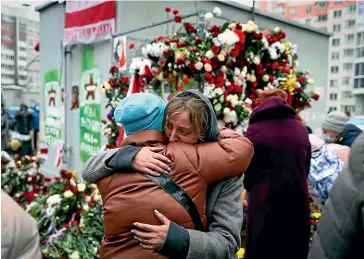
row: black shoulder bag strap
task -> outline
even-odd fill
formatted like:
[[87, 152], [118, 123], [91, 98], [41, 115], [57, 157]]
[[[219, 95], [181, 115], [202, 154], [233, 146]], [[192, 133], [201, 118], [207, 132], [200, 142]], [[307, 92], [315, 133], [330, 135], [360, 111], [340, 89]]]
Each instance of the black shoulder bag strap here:
[[197, 209], [195, 204], [189, 195], [176, 183], [169, 177], [167, 175], [161, 174], [159, 175], [161, 176], [153, 176], [145, 174], [144, 173], [145, 176], [156, 184], [160, 186], [163, 190], [169, 194], [177, 201], [182, 205], [189, 214], [194, 224], [195, 230], [204, 231], [203, 223], [202, 223], [200, 215]]

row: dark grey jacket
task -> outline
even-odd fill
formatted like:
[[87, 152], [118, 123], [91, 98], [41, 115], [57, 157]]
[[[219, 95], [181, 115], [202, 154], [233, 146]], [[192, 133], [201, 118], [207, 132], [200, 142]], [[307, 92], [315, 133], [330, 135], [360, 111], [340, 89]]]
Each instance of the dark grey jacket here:
[[317, 233], [313, 241], [308, 259], [355, 259], [364, 258], [364, 132], [356, 140], [352, 146], [348, 165], [339, 175], [336, 180], [324, 207], [320, 221], [318, 225]]

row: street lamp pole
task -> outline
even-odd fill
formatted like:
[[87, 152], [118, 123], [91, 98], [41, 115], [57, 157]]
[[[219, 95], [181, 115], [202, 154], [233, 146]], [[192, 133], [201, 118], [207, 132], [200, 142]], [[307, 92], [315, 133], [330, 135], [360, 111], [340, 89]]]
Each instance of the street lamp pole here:
[[255, 19], [255, 2], [257, 1], [253, 0], [253, 4], [251, 10], [252, 13], [251, 14], [252, 18], [251, 19], [253, 22]]

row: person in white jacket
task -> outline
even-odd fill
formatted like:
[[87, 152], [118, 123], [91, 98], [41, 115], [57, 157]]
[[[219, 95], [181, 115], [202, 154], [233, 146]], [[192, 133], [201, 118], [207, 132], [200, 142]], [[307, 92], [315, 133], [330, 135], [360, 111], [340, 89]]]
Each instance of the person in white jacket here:
[[28, 214], [6, 193], [2, 189], [1, 194], [1, 219], [2, 223], [1, 230], [1, 258], [8, 259], [42, 259], [39, 243], [39, 234], [35, 220]]

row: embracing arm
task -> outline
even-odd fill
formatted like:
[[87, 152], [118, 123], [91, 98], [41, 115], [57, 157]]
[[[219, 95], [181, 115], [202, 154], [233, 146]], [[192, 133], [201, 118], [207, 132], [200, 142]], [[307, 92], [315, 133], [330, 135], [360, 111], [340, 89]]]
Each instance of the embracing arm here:
[[181, 259], [193, 259], [210, 258], [229, 259], [233, 258], [240, 247], [241, 243], [241, 237], [240, 237], [243, 221], [243, 208], [241, 194], [243, 187], [243, 175], [235, 177], [225, 180], [218, 183], [214, 186], [207, 202], [207, 209], [212, 206], [211, 211], [211, 217], [209, 217], [209, 224], [207, 232], [203, 232], [195, 230], [188, 230], [172, 222], [171, 223], [165, 243], [159, 252], [170, 257]]
[[199, 173], [205, 180], [209, 184], [213, 183], [226, 178], [233, 177], [245, 172], [248, 167], [254, 152], [253, 144], [246, 138], [232, 130], [226, 129], [220, 130], [220, 139], [216, 142], [209, 142], [196, 145], [196, 152], [192, 153], [193, 152], [188, 153], [187, 155], [194, 166]]
[[113, 149], [99, 152], [93, 155], [86, 163], [83, 169], [82, 174], [83, 179], [91, 183], [95, 183], [103, 178], [123, 170], [132, 168], [132, 161], [133, 157], [137, 154], [142, 147], [138, 147], [129, 145], [118, 149]]

